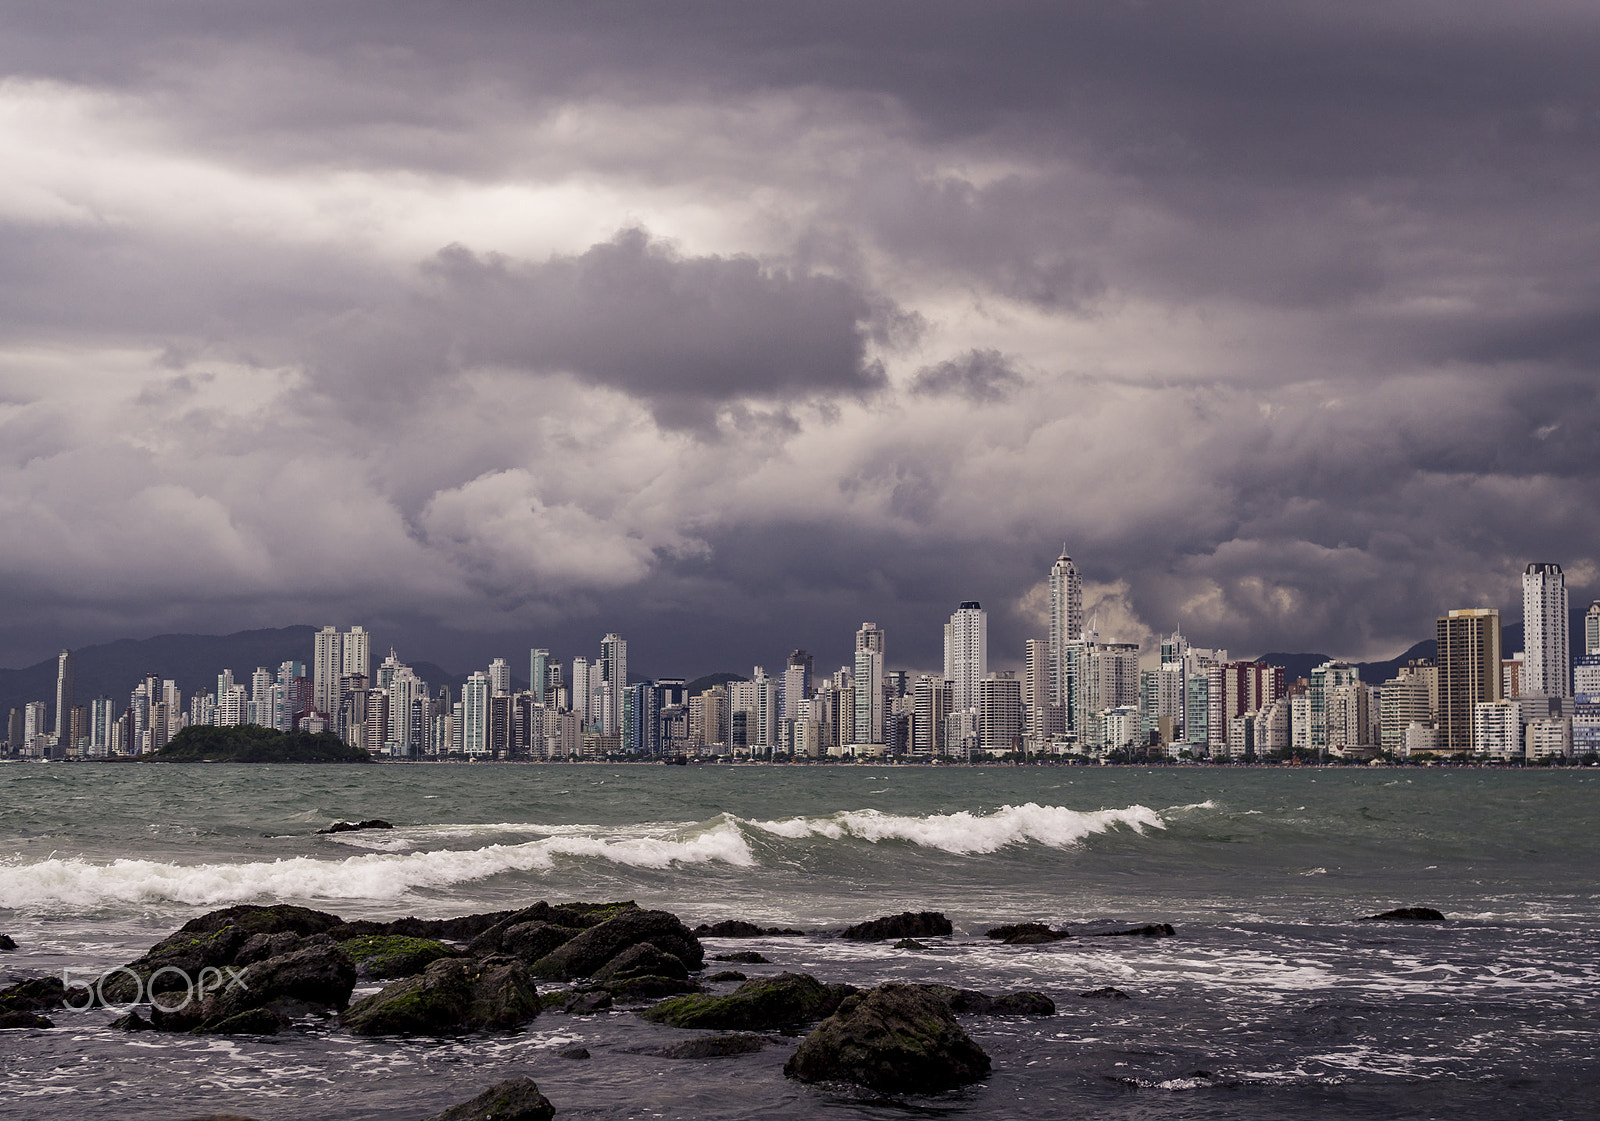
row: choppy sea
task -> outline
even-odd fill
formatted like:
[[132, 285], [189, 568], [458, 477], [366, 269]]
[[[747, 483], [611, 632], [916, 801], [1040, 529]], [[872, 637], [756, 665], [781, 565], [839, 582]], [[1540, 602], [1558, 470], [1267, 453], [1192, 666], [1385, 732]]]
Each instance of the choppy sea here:
[[[121, 1034], [104, 1011], [54, 1013], [55, 1029], [0, 1031], [0, 1118], [176, 1119], [223, 1111], [258, 1119], [420, 1119], [515, 1074], [532, 1076], [562, 1116], [604, 1118], [1446, 1118], [1600, 1118], [1600, 769], [1494, 771], [1461, 769], [998, 768], [514, 765], [252, 766], [0, 764], [0, 926], [20, 947], [0, 957], [0, 977], [96, 973], [134, 958], [190, 917], [238, 902], [295, 902], [352, 918], [439, 917], [566, 899], [629, 899], [677, 913], [690, 925], [727, 918], [820, 931], [903, 909], [944, 911], [957, 933], [922, 953], [823, 937], [707, 940], [708, 954], [754, 948], [773, 964], [740, 967], [752, 976], [789, 969], [831, 982], [934, 981], [987, 990], [1042, 989], [1058, 1003], [1053, 1018], [964, 1017], [964, 1026], [995, 1062], [988, 1080], [951, 1095], [893, 1100], [785, 1080], [786, 1045], [722, 1059], [672, 1060], [633, 1051], [687, 1036], [620, 1011], [584, 1017], [545, 1012], [521, 1034], [436, 1041], [361, 1039], [321, 1026], [258, 1039]], [[1171, 922], [1175, 938], [1076, 938], [1044, 946], [1004, 946], [982, 937], [988, 926], [1028, 919], [1069, 927]], [[1415, 903], [1444, 911], [1445, 924], [1365, 924], [1360, 916]], [[394, 830], [317, 835], [332, 820], [388, 819]], [[1109, 985], [1133, 998], [1112, 1002], [1077, 995]], [[587, 1061], [557, 1054], [582, 1044]]]

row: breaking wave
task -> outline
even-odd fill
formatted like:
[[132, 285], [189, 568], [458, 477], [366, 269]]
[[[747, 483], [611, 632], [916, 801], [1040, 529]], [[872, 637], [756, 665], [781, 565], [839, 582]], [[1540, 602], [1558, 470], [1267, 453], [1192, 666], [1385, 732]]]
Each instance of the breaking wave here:
[[557, 836], [515, 845], [494, 845], [468, 850], [436, 850], [407, 853], [370, 853], [337, 860], [297, 857], [265, 862], [190, 865], [127, 859], [98, 864], [75, 858], [57, 858], [6, 868], [0, 879], [0, 908], [54, 906], [87, 907], [106, 904], [164, 901], [203, 905], [228, 904], [263, 898], [396, 899], [418, 888], [435, 888], [484, 879], [506, 872], [538, 872], [551, 869], [557, 856], [600, 858], [621, 865], [659, 869], [675, 864], [723, 863], [750, 867], [756, 861], [738, 827], [728, 823], [679, 839], [653, 837], [611, 840], [580, 836]]
[[1032, 842], [1060, 848], [1123, 825], [1141, 833], [1145, 827], [1162, 828], [1166, 825], [1159, 813], [1140, 804], [1120, 809], [1081, 811], [1029, 803], [1019, 806], [1006, 806], [988, 815], [962, 811], [943, 815], [901, 816], [870, 809], [847, 811], [819, 817], [799, 817], [777, 821], [751, 821], [746, 824], [768, 833], [791, 839], [818, 836], [834, 839], [852, 837], [875, 843], [887, 840], [903, 841], [956, 854], [991, 853], [1009, 845]]

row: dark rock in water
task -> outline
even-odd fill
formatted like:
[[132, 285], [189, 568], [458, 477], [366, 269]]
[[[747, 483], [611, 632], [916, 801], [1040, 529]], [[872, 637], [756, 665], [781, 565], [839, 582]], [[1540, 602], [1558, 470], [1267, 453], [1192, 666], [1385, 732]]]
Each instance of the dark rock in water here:
[[139, 1015], [138, 1010], [131, 1010], [126, 1014], [112, 1021], [110, 1027], [116, 1030], [128, 1031], [132, 1032], [154, 1030], [154, 1025]]
[[804, 937], [804, 932], [798, 930], [773, 927], [764, 928], [743, 920], [724, 920], [713, 924], [701, 924], [694, 929], [693, 933], [699, 937], [743, 938], [748, 937]]
[[0, 1011], [0, 1030], [9, 1029], [40, 1028], [54, 1028], [54, 1022], [36, 1012], [17, 1010]]
[[1109, 931], [1095, 932], [1085, 936], [1092, 937], [1143, 937], [1150, 938], [1175, 936], [1175, 929], [1168, 923], [1156, 923], [1131, 928]]
[[[65, 1007], [68, 991], [60, 979], [51, 976], [20, 981], [0, 991], [0, 1013], [48, 1011]], [[82, 1003], [84, 999], [81, 990], [75, 988], [75, 1003]]]
[[533, 968], [536, 975], [557, 980], [566, 980], [591, 976], [624, 950], [641, 943], [649, 943], [659, 950], [677, 957], [689, 970], [699, 970], [704, 962], [703, 950], [697, 938], [671, 912], [634, 909], [620, 912], [583, 932], [534, 963]]
[[1380, 914], [1363, 917], [1360, 921], [1396, 921], [1419, 922], [1445, 922], [1445, 916], [1437, 910], [1429, 907], [1405, 907], [1394, 909]]
[[931, 1093], [951, 1089], [988, 1076], [991, 1063], [985, 1052], [963, 1031], [944, 1002], [915, 986], [889, 984], [846, 998], [837, 1011], [806, 1037], [784, 1066], [784, 1074], [804, 1082], [843, 1080], [883, 1092]]
[[649, 1050], [643, 1053], [674, 1059], [706, 1059], [753, 1053], [762, 1050], [770, 1042], [761, 1035], [742, 1033], [710, 1036], [687, 1041], [671, 1046]]
[[276, 1034], [283, 1025], [278, 1016], [266, 1007], [258, 1007], [203, 1025], [199, 1030], [209, 1034], [239, 1034], [262, 1035]]
[[[203, 970], [250, 963], [237, 960], [248, 945], [250, 961], [260, 960], [298, 944], [298, 940], [316, 936], [342, 924], [338, 916], [292, 905], [257, 906], [241, 905], [215, 911], [191, 920], [140, 958], [106, 976], [98, 986], [105, 1001], [110, 1005], [131, 1003], [139, 996], [140, 982], [149, 985], [153, 975], [155, 993], [181, 990], [200, 978]], [[295, 935], [295, 940], [279, 938], [275, 952], [273, 938], [282, 935]]]
[[691, 995], [669, 999], [639, 1013], [643, 1019], [672, 1026], [729, 1031], [765, 1031], [796, 1027], [830, 1015], [854, 989], [844, 985], [824, 985], [808, 975], [786, 973], [776, 976], [749, 981], [727, 996]]
[[936, 912], [904, 912], [898, 915], [882, 917], [848, 927], [841, 934], [846, 939], [862, 941], [878, 941], [893, 938], [914, 938], [952, 935], [953, 925], [943, 914]]
[[929, 947], [920, 942], [910, 938], [903, 938], [895, 943], [893, 948], [902, 950], [915, 951], [927, 951]]
[[342, 1018], [346, 1028], [359, 1035], [398, 1034], [446, 1035], [477, 1030], [510, 1031], [537, 1015], [542, 1007], [528, 966], [514, 958], [492, 957], [482, 959], [448, 958], [433, 962], [422, 974], [400, 980], [351, 1005]]
[[1129, 1000], [1129, 995], [1118, 988], [1107, 986], [1078, 994], [1081, 998], [1092, 999]]
[[705, 978], [706, 981], [714, 983], [738, 981], [742, 982], [748, 979], [745, 973], [733, 970], [726, 970], [711, 975]]
[[953, 1014], [1002, 1015], [1054, 1015], [1056, 1008], [1054, 1002], [1044, 994], [1034, 991], [1020, 991], [993, 997], [978, 990], [960, 989], [952, 986], [936, 984], [914, 984], [907, 986], [941, 1001]]
[[571, 1060], [586, 1060], [591, 1057], [590, 1053], [586, 1047], [580, 1046], [572, 1046], [557, 1051], [556, 1053], [559, 1057]]
[[625, 949], [594, 974], [595, 979], [603, 982], [618, 981], [647, 976], [665, 977], [686, 980], [689, 975], [688, 969], [678, 957], [658, 949], [650, 943], [644, 942]]
[[1025, 1015], [1046, 1016], [1055, 1015], [1056, 1007], [1054, 1001], [1044, 994], [1036, 991], [1020, 990], [993, 998], [991, 1012], [996, 1015]]
[[0, 951], [14, 951], [17, 947], [16, 943], [9, 935], [0, 934]]
[[251, 964], [236, 976], [217, 977], [218, 990], [202, 997], [185, 990], [171, 995], [161, 994], [152, 1001], [151, 1024], [160, 1030], [268, 1034], [288, 1025], [295, 1017], [311, 1012], [328, 1012], [345, 1007], [356, 981], [356, 968], [349, 956], [324, 935], [308, 940], [294, 951]]
[[604, 983], [604, 989], [618, 1000], [629, 1003], [656, 1000], [677, 994], [701, 992], [699, 985], [695, 981], [679, 978], [647, 975], [627, 978]]
[[422, 971], [435, 960], [460, 955], [458, 951], [438, 940], [397, 935], [374, 935], [348, 939], [337, 944], [356, 964], [359, 978], [388, 979], [409, 976]]
[[390, 823], [380, 819], [368, 819], [357, 822], [337, 822], [326, 828], [318, 830], [317, 834], [329, 834], [374, 829], [391, 829], [395, 827]]
[[992, 928], [985, 932], [986, 937], [1014, 945], [1045, 944], [1073, 937], [1067, 929], [1054, 930], [1046, 924], [1037, 922], [1016, 924], [1008, 924]]
[[555, 1112], [551, 1103], [540, 1093], [536, 1083], [524, 1076], [501, 1082], [474, 1098], [430, 1117], [425, 1121], [550, 1121]]
[[[511, 925], [498, 932], [498, 952], [512, 954], [531, 964], [549, 954], [582, 932], [581, 928], [540, 921], [530, 921]], [[496, 932], [492, 930], [474, 941], [473, 946], [481, 947], [475, 952], [483, 952], [481, 948], [487, 939]]]
[[389, 935], [461, 941], [467, 941], [475, 938], [491, 927], [505, 922], [515, 912], [503, 911], [467, 915], [453, 918], [425, 920], [410, 916], [388, 922], [380, 922], [361, 920], [341, 924], [327, 931], [338, 942], [358, 937]]
[[572, 993], [557, 1006], [559, 1010], [571, 1014], [591, 1014], [608, 1010], [613, 1007], [614, 1000], [611, 994], [605, 991], [586, 991]]
[[724, 954], [714, 955], [713, 960], [749, 964], [767, 964], [771, 961], [757, 951], [737, 951]]

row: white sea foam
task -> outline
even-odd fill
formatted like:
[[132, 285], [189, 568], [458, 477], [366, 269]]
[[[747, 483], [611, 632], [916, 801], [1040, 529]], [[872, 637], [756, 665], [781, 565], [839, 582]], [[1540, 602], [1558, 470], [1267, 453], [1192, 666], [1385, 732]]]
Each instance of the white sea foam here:
[[1138, 805], [1118, 809], [1086, 811], [1029, 803], [1019, 806], [1006, 806], [985, 816], [964, 811], [950, 814], [903, 817], [871, 809], [847, 811], [819, 817], [799, 817], [775, 821], [751, 821], [746, 824], [774, 835], [794, 839], [815, 836], [837, 839], [852, 837], [875, 843], [887, 840], [899, 840], [958, 854], [994, 852], [1008, 845], [1032, 842], [1061, 848], [1121, 825], [1142, 832], [1146, 827], [1165, 828], [1165, 823], [1157, 811]]
[[367, 853], [336, 861], [302, 857], [266, 862], [185, 865], [144, 860], [118, 860], [101, 864], [74, 858], [52, 858], [37, 862], [5, 866], [0, 876], [0, 908], [81, 907], [163, 900], [208, 905], [240, 902], [263, 898], [338, 899], [396, 899], [418, 888], [435, 888], [484, 879], [506, 872], [539, 872], [551, 868], [557, 856], [589, 857], [642, 868], [718, 862], [747, 867], [756, 863], [748, 844], [734, 823], [724, 822], [697, 833], [675, 837], [638, 837], [610, 840], [592, 836], [564, 835], [513, 845], [494, 845], [468, 850], [438, 850], [403, 853]]

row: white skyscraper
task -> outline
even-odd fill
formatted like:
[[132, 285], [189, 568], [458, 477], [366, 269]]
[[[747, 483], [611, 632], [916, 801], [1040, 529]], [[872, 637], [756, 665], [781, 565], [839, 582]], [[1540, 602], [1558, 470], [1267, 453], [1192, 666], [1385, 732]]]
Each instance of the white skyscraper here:
[[329, 624], [316, 633], [313, 669], [313, 703], [317, 711], [330, 715], [337, 706], [339, 676], [344, 672], [343, 637], [336, 627]]
[[353, 626], [343, 637], [342, 662], [342, 673], [346, 675], [359, 674], [370, 679], [370, 634], [360, 626]]
[[952, 706], [954, 711], [964, 711], [978, 707], [980, 698], [980, 683], [988, 673], [987, 656], [987, 614], [976, 600], [961, 603], [945, 628], [944, 677], [952, 683]]
[[62, 748], [77, 746], [68, 742], [71, 731], [71, 711], [75, 703], [75, 674], [74, 657], [70, 650], [62, 649], [58, 656], [58, 672], [54, 721], [54, 730], [58, 745]]
[[531, 648], [530, 653], [530, 688], [536, 704], [554, 703], [555, 698], [548, 696], [548, 673], [550, 662], [549, 650], [545, 648]]
[[1561, 566], [1553, 563], [1534, 563], [1528, 565], [1523, 576], [1523, 605], [1525, 662], [1522, 674], [1522, 695], [1566, 698], [1572, 696], [1568, 598]]
[[1079, 640], [1083, 629], [1082, 578], [1070, 557], [1063, 551], [1052, 566], [1049, 576], [1049, 637], [1051, 660], [1051, 690], [1047, 701], [1068, 707], [1070, 722], [1073, 687], [1070, 681], [1072, 669], [1067, 653], [1068, 644]]
[[605, 635], [602, 641], [601, 656], [599, 667], [599, 683], [603, 688], [603, 709], [600, 715], [603, 734], [611, 735], [620, 734], [624, 708], [623, 695], [627, 687], [627, 643], [619, 634], [613, 632]]
[[593, 715], [590, 709], [592, 692], [591, 667], [589, 660], [582, 656], [575, 656], [572, 663], [572, 695], [571, 700], [572, 708], [584, 723], [591, 722]]
[[509, 695], [511, 691], [511, 681], [509, 664], [502, 658], [494, 658], [488, 671], [492, 694], [498, 696]]
[[865, 622], [856, 634], [854, 677], [854, 738], [857, 743], [884, 743], [885, 707], [884, 689], [885, 679], [885, 632], [873, 622]]
[[488, 718], [489, 700], [491, 693], [488, 675], [482, 671], [477, 671], [470, 676], [462, 687], [461, 714], [461, 751], [469, 757], [479, 757], [489, 754], [488, 732]]

